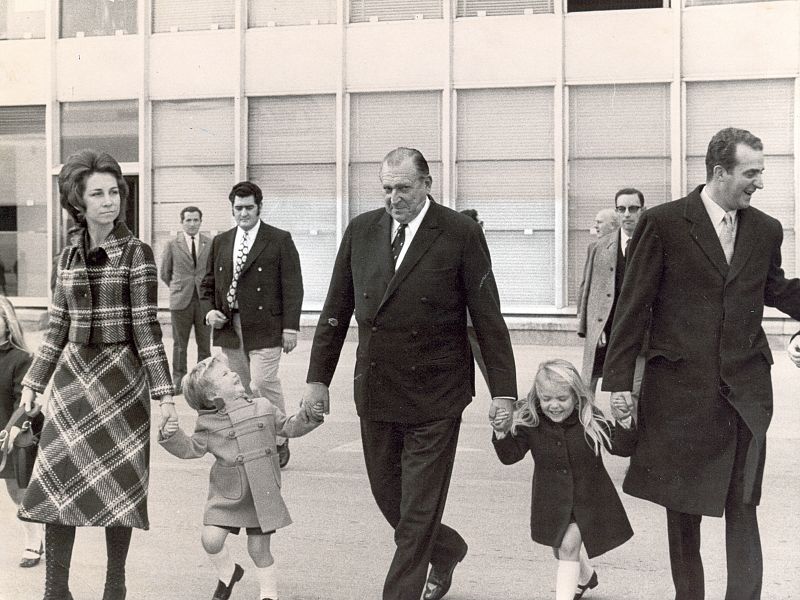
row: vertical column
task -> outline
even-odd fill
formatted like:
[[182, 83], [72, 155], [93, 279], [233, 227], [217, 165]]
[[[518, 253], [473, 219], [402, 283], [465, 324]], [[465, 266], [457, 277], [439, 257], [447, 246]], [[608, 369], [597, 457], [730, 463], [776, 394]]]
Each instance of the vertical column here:
[[350, 125], [349, 114], [349, 97], [346, 91], [347, 71], [346, 67], [347, 51], [347, 23], [349, 16], [346, 6], [347, 0], [337, 0], [337, 22], [340, 26], [339, 47], [339, 65], [340, 71], [336, 93], [336, 110], [335, 114], [336, 140], [336, 180], [335, 184], [336, 192], [336, 233], [337, 247], [342, 238], [347, 221], [347, 215], [349, 211], [349, 178], [347, 177], [349, 160], [349, 129]]
[[[56, 194], [56, 187], [54, 183], [55, 165], [60, 163], [59, 123], [57, 91], [57, 44], [59, 29], [58, 6], [52, 2], [46, 2], [45, 7], [45, 33], [48, 43], [49, 56], [48, 65], [48, 94], [45, 111], [46, 174], [47, 214], [48, 234], [50, 242], [47, 246], [47, 281], [51, 281], [54, 258], [58, 249], [59, 241], [63, 237], [61, 229], [60, 209]], [[48, 298], [51, 293], [48, 286]]]
[[145, 0], [140, 0], [138, 7], [138, 29], [141, 42], [140, 47], [142, 66], [138, 103], [139, 163], [139, 218], [140, 226], [139, 235], [141, 239], [149, 244], [153, 244], [153, 233], [152, 154], [152, 123], [149, 87], [150, 71], [150, 49], [152, 14], [152, 2]]
[[553, 190], [554, 196], [555, 226], [554, 235], [555, 239], [554, 300], [556, 308], [564, 308], [568, 302], [568, 279], [569, 275], [568, 262], [568, 178], [567, 167], [568, 145], [568, 130], [565, 107], [568, 100], [568, 90], [565, 84], [565, 12], [566, 0], [559, 0], [554, 3], [555, 16], [559, 23], [557, 30], [558, 44], [561, 49], [560, 56], [560, 64], [556, 72], [553, 97], [553, 115], [554, 137], [553, 143], [554, 159], [554, 183]]
[[685, 87], [682, 81], [682, 8], [683, 0], [675, 0], [671, 9], [673, 30], [672, 35], [673, 70], [670, 88], [670, 139], [671, 169], [671, 198], [683, 197], [686, 193], [685, 168], [686, 113], [683, 109], [685, 105]]
[[234, 23], [236, 38], [238, 45], [238, 58], [236, 82], [236, 88], [234, 92], [234, 144], [235, 148], [234, 161], [234, 181], [242, 181], [247, 179], [247, 165], [248, 161], [247, 148], [248, 124], [247, 125], [248, 110], [245, 92], [246, 46], [247, 10], [247, 0], [238, 0], [235, 4], [235, 18]]
[[455, 130], [456, 107], [453, 86], [454, 36], [454, 25], [453, 2], [443, 0], [443, 18], [446, 24], [448, 40], [448, 63], [443, 84], [441, 123], [442, 129], [441, 133], [442, 189], [442, 197], [439, 201], [444, 205], [452, 208], [456, 208], [456, 189], [454, 177], [455, 169], [455, 142], [454, 138]]
[[[800, 190], [800, 79], [794, 77], [794, 97], [793, 126], [794, 130], [793, 143], [794, 188], [795, 192], [794, 217], [795, 249], [795, 265], [800, 265], [800, 202], [798, 194]], [[789, 275], [797, 276], [797, 272]]]

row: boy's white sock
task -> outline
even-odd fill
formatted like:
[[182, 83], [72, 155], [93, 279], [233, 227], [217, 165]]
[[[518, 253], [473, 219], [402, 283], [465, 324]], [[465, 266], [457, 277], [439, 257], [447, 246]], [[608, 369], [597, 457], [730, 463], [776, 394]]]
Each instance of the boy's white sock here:
[[556, 583], [556, 600], [573, 600], [578, 583], [580, 571], [580, 565], [579, 561], [573, 561], [559, 560], [558, 565]]
[[256, 567], [256, 576], [259, 582], [261, 594], [260, 598], [262, 599], [278, 600], [277, 581], [277, 565], [274, 563], [267, 567]]
[[222, 550], [216, 554], [207, 553], [217, 573], [218, 579], [226, 585], [229, 585], [233, 577], [235, 569], [235, 564], [231, 557], [227, 546], [223, 546]]
[[590, 580], [594, 570], [590, 562], [584, 546], [582, 545], [579, 557], [580, 569], [579, 583], [582, 585], [586, 585]]

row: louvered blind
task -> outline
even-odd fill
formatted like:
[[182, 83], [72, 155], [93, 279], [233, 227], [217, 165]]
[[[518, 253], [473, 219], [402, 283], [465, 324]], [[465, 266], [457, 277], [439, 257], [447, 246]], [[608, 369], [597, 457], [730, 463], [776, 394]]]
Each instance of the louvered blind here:
[[278, 26], [289, 25], [304, 25], [315, 21], [320, 24], [336, 23], [337, 9], [337, 0], [304, 0], [300, 2], [293, 0], [249, 0], [248, 7], [248, 27], [252, 28], [259, 27], [265, 27], [273, 23]]
[[45, 1], [24, 2], [17, 0], [0, 0], [0, 40], [7, 39], [36, 39], [45, 37]]
[[671, 177], [669, 105], [669, 86], [665, 84], [637, 84], [631, 85], [570, 87], [568, 220], [569, 228], [568, 260], [569, 278], [569, 301], [574, 303], [582, 276], [587, 244], [593, 239], [588, 233], [597, 212], [603, 208], [613, 207], [615, 194], [620, 188], [631, 187], [641, 190], [649, 207], [671, 199]]
[[225, 165], [234, 163], [234, 116], [232, 99], [217, 99], [213, 100], [167, 101], [153, 102], [153, 163], [154, 167], [169, 166]]
[[255, 97], [249, 99], [248, 177], [261, 187], [264, 195], [262, 220], [290, 232], [300, 255], [305, 292], [304, 303], [307, 309], [320, 309], [324, 300], [337, 249], [336, 230], [336, 136], [335, 95], [311, 95], [307, 96]]
[[373, 20], [383, 21], [406, 20], [414, 19], [418, 15], [422, 15], [424, 19], [442, 19], [442, 0], [407, 0], [400, 2], [393, 0], [350, 0], [350, 23], [366, 22]]
[[428, 161], [433, 181], [432, 194], [436, 200], [441, 198], [441, 94], [437, 92], [400, 92], [396, 93], [380, 93], [354, 94], [350, 96], [351, 116], [350, 162], [350, 218], [383, 205], [381, 186], [379, 178], [380, 163], [387, 153], [399, 145], [419, 149]]
[[456, 209], [461, 210], [471, 208], [477, 210], [485, 225], [485, 232], [492, 256], [493, 267], [505, 310], [526, 310], [535, 305], [552, 305], [554, 301], [554, 234], [555, 212], [553, 192], [554, 186], [553, 88], [537, 88], [472, 90], [459, 90], [457, 100], [457, 133], [456, 152], [457, 192]]
[[87, 37], [94, 36], [109, 36], [121, 31], [128, 35], [137, 33], [137, 0], [92, 1], [82, 0], [60, 0], [60, 25], [62, 38], [74, 37], [79, 33]]
[[716, 132], [723, 128], [733, 126], [749, 130], [763, 141], [765, 155], [764, 189], [753, 195], [753, 205], [780, 220], [784, 228], [783, 258], [785, 271], [795, 276], [795, 230], [794, 141], [794, 81], [790, 79], [770, 80], [691, 82], [686, 84], [687, 154], [687, 189], [689, 190], [706, 181], [705, 157], [709, 141]]
[[527, 13], [553, 13], [553, 0], [457, 0], [457, 17], [476, 17], [479, 11], [483, 11], [486, 16], [517, 15], [522, 15]]
[[177, 29], [177, 31], [186, 31], [205, 30], [214, 28], [221, 29], [230, 29], [234, 28], [235, 10], [235, 0], [193, 0], [189, 3], [185, 0], [153, 0], [152, 11], [153, 33], [167, 32]]
[[0, 136], [11, 136], [17, 134], [45, 134], [45, 106], [35, 105], [32, 106], [8, 106], [0, 107]]
[[61, 106], [61, 162], [66, 161], [67, 157], [80, 149], [87, 148], [107, 152], [119, 162], [138, 162], [138, 101], [134, 100], [64, 103]]

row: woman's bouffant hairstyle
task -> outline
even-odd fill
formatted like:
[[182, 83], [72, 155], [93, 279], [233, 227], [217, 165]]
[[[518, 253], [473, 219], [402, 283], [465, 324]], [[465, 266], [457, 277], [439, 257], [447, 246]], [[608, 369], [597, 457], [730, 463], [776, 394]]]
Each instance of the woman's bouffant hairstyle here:
[[216, 389], [215, 383], [210, 379], [208, 371], [215, 363], [220, 364], [227, 367], [227, 361], [220, 355], [207, 358], [200, 362], [194, 367], [189, 372], [183, 379], [181, 385], [181, 390], [188, 405], [196, 411], [210, 408], [213, 406], [211, 399]]
[[83, 199], [87, 178], [96, 173], [107, 173], [113, 175], [117, 181], [120, 197], [120, 212], [114, 223], [124, 221], [126, 202], [128, 195], [128, 187], [118, 162], [108, 154], [90, 149], [83, 149], [69, 156], [59, 173], [58, 180], [61, 207], [66, 210], [75, 221], [82, 227], [85, 223], [84, 213], [85, 209], [85, 203]]
[[584, 429], [584, 434], [589, 444], [598, 456], [602, 446], [610, 447], [608, 420], [603, 415], [599, 408], [595, 407], [593, 394], [581, 378], [576, 368], [568, 361], [561, 359], [551, 359], [540, 364], [535, 377], [533, 385], [526, 398], [518, 401], [513, 420], [512, 433], [516, 432], [517, 426], [522, 425], [530, 427], [537, 427], [539, 423], [539, 416], [536, 409], [539, 403], [537, 388], [537, 382], [546, 381], [552, 384], [563, 384], [569, 388], [575, 400], [575, 410]]
[[14, 347], [27, 353], [30, 353], [25, 342], [24, 333], [22, 329], [13, 306], [11, 302], [4, 296], [0, 295], [0, 317], [4, 320], [6, 327], [8, 340]]

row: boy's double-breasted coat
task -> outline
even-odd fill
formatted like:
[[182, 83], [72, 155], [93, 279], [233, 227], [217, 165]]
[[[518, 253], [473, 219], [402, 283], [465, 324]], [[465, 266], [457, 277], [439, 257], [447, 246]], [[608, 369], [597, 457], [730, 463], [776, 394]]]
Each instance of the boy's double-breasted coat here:
[[216, 459], [210, 471], [208, 497], [204, 514], [204, 525], [240, 527], [260, 527], [263, 532], [270, 532], [288, 525], [292, 522], [281, 494], [281, 476], [275, 436], [298, 437], [316, 428], [322, 422], [304, 421], [296, 416], [286, 417], [281, 410], [264, 398], [242, 398], [225, 400], [225, 407], [220, 409], [201, 410], [191, 437], [179, 430], [168, 438], [160, 438], [159, 443], [173, 455], [183, 459], [199, 458], [210, 452]]
[[[499, 439], [493, 433], [493, 445], [498, 456], [505, 465], [521, 461], [529, 451], [535, 462], [532, 486], [531, 517], [531, 537], [535, 542], [552, 547], [558, 547], [571, 520], [576, 521], [589, 558], [598, 556], [624, 543], [634, 535], [618, 494], [603, 464], [602, 455], [596, 455], [585, 435], [576, 410], [562, 423], [553, 422], [539, 411], [539, 425], [534, 427], [519, 426], [515, 434]], [[636, 442], [636, 430], [611, 425], [608, 429], [612, 442], [610, 450], [615, 455], [630, 456]]]

